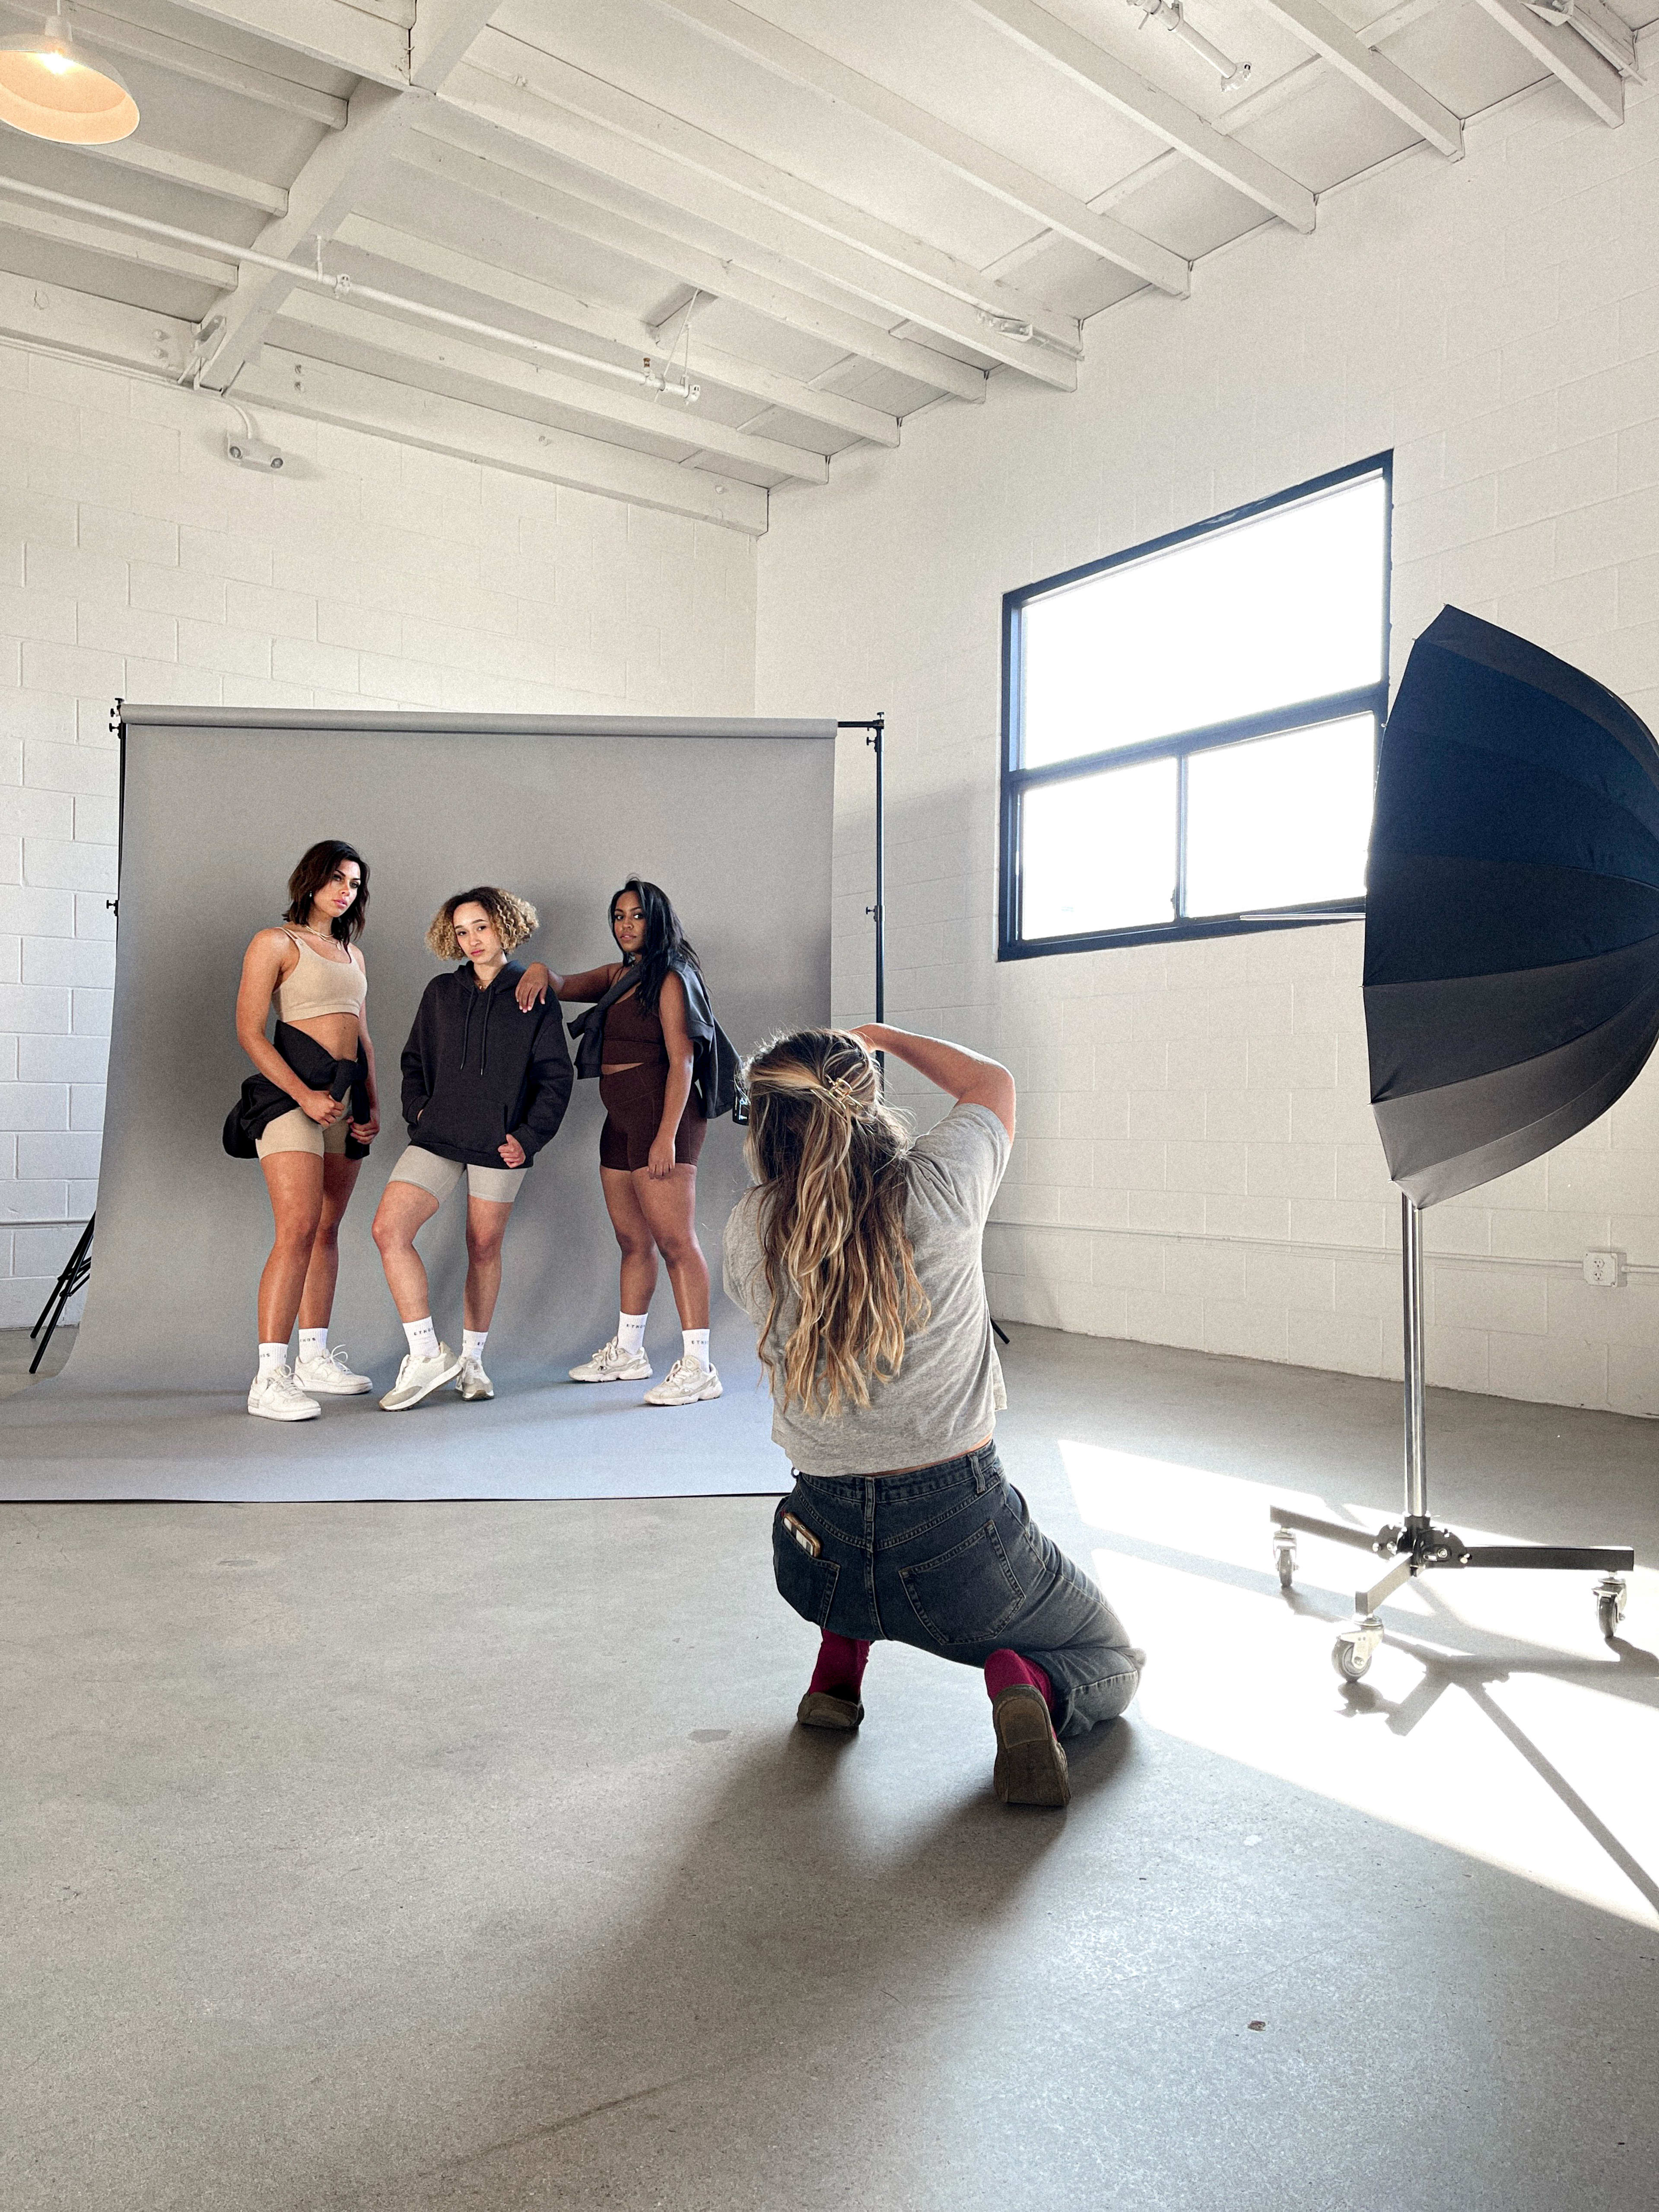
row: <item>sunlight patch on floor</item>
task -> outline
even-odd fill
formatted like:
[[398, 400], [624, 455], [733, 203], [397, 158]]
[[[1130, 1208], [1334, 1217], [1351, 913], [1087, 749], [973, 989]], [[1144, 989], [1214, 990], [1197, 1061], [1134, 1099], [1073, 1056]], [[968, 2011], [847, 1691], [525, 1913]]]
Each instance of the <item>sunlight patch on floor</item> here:
[[[1278, 1501], [1372, 1528], [1396, 1512], [1066, 1440], [1059, 1446], [1080, 1516], [1103, 1539], [1093, 1570], [1150, 1660], [1136, 1708], [1152, 1726], [1650, 1928], [1659, 1926], [1659, 1670], [1645, 1648], [1659, 1633], [1659, 1575], [1641, 1568], [1631, 1578], [1623, 1660], [1598, 1634], [1589, 1574], [1445, 1572], [1408, 1584], [1382, 1608], [1389, 1634], [1362, 1684], [1345, 1686], [1331, 1665], [1334, 1626], [1348, 1614], [1356, 1583], [1386, 1571], [1368, 1553], [1302, 1537], [1295, 1592], [1280, 1593], [1271, 1557], [1267, 1504]], [[1458, 1525], [1468, 1540], [1520, 1540], [1518, 1531], [1488, 1532]]]

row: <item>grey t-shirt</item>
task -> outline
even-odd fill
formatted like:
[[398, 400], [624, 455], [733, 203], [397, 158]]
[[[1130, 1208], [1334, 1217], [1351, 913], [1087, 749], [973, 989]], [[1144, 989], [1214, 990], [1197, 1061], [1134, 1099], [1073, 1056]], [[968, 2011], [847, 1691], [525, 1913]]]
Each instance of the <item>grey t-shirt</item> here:
[[[825, 1476], [870, 1474], [930, 1464], [959, 1456], [988, 1437], [1006, 1399], [984, 1288], [981, 1238], [986, 1217], [1007, 1164], [1012, 1141], [1000, 1119], [987, 1107], [959, 1103], [913, 1146], [906, 1221], [917, 1274], [932, 1307], [927, 1324], [908, 1337], [901, 1371], [894, 1379], [872, 1381], [868, 1407], [847, 1407], [833, 1419], [775, 1401], [773, 1436], [798, 1471]], [[734, 1208], [726, 1228], [724, 1279], [727, 1292], [761, 1327], [769, 1305], [757, 1222], [762, 1193], [752, 1188]], [[781, 1351], [787, 1327], [774, 1333], [774, 1349]]]

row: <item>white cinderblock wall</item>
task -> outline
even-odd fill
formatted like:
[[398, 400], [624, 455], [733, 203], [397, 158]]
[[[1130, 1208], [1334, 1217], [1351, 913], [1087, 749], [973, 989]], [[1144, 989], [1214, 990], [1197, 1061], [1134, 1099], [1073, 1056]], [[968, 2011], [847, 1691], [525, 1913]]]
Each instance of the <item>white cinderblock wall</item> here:
[[[776, 496], [760, 558], [757, 696], [763, 712], [890, 714], [890, 1015], [997, 1052], [1021, 1078], [1021, 1136], [987, 1243], [995, 1310], [1010, 1318], [1362, 1373], [1399, 1372], [1397, 1212], [1368, 1107], [1357, 924], [1006, 964], [994, 957], [1000, 593], [1390, 447], [1396, 456], [1393, 672], [1445, 600], [1513, 628], [1590, 671], [1659, 722], [1659, 100], [1634, 88], [1626, 125], [1609, 131], [1553, 85], [1474, 124], [1461, 164], [1419, 152], [1322, 201], [1313, 238], [1269, 227], [1199, 266], [1190, 301], [1140, 297], [1092, 322], [1080, 391], [1066, 397], [995, 379], [984, 409], [941, 407], [908, 422], [900, 453], [838, 458], [830, 490]], [[1659, 1066], [1607, 1117], [1544, 1161], [1429, 1216], [1431, 1378], [1464, 1389], [1659, 1414]], [[836, 985], [843, 1018], [869, 1015], [867, 779], [846, 747]], [[1611, 1243], [1651, 1272], [1605, 1291], [1582, 1280], [1583, 1249]]]
[[223, 458], [229, 415], [218, 403], [0, 343], [0, 1326], [33, 1320], [95, 1197], [113, 959], [117, 748], [108, 726], [112, 700], [374, 709], [742, 713], [752, 708], [754, 541], [737, 533], [292, 417], [259, 420], [289, 458], [280, 477], [254, 476]]

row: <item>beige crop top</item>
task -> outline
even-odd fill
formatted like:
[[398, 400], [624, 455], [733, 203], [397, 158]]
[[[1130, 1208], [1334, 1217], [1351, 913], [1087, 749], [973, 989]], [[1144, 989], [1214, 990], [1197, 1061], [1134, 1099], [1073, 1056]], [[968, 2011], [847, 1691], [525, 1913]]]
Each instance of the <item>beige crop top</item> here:
[[329, 959], [290, 933], [290, 941], [295, 945], [301, 957], [293, 972], [277, 985], [273, 996], [278, 1018], [288, 1023], [299, 1023], [325, 1016], [340, 1014], [358, 1015], [367, 1000], [366, 975], [353, 959], [344, 963]]

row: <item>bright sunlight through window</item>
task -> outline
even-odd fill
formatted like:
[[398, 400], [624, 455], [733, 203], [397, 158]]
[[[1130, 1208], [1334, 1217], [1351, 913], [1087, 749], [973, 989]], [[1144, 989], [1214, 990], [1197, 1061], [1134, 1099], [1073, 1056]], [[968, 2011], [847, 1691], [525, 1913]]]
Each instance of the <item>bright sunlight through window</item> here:
[[1001, 957], [1085, 948], [1131, 936], [1212, 934], [1363, 899], [1376, 742], [1385, 707], [1389, 470], [1381, 459], [1075, 573], [1010, 593], [1005, 602], [1005, 720]]

